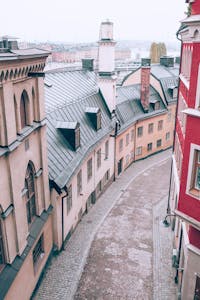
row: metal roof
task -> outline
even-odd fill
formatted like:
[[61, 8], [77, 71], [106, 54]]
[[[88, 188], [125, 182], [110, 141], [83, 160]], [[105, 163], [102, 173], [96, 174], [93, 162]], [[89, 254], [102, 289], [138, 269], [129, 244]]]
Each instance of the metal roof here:
[[[60, 188], [64, 187], [79, 167], [81, 163], [85, 158], [87, 154], [91, 152], [96, 145], [100, 142], [100, 140], [113, 131], [113, 125], [111, 121], [110, 114], [104, 101], [99, 92], [94, 95], [88, 96], [77, 102], [68, 104], [47, 114], [47, 130], [48, 152], [48, 157], [49, 173], [50, 179], [54, 181]], [[58, 122], [78, 122], [80, 123], [80, 147], [75, 151], [73, 151], [64, 136], [56, 128]], [[101, 111], [101, 129], [96, 131], [91, 124], [85, 112], [86, 107], [98, 107]]]
[[[129, 126], [134, 122], [141, 119], [148, 118], [148, 117], [162, 113], [167, 110], [161, 98], [154, 88], [150, 85], [150, 104], [149, 109], [148, 113], [144, 113], [144, 111], [141, 104], [140, 95], [140, 89], [141, 85], [140, 84], [136, 84], [134, 85], [118, 87], [117, 90], [117, 105], [116, 110], [117, 116], [120, 121], [121, 125], [121, 127], [120, 131], [122, 131]], [[152, 105], [151, 104], [156, 102], [159, 101], [160, 103], [160, 109], [156, 110], [154, 110]]]
[[52, 111], [57, 108], [61, 107], [68, 103], [74, 102], [78, 102], [85, 97], [97, 94], [98, 90], [97, 82], [95, 73], [90, 71], [70, 71], [62, 70], [63, 71], [56, 70], [53, 71], [47, 71], [45, 74], [45, 92], [46, 112], [48, 113]]

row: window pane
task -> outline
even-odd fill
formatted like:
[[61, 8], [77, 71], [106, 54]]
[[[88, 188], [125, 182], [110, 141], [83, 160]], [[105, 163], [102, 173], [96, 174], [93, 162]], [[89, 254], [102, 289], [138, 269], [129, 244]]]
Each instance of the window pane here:
[[196, 188], [200, 190], [200, 166], [197, 167], [196, 176], [196, 183], [195, 184]]

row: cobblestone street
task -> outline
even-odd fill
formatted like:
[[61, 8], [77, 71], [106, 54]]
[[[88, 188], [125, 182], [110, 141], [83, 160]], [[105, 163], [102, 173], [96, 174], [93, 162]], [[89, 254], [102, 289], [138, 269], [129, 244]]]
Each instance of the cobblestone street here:
[[166, 151], [134, 164], [111, 185], [83, 219], [72, 236], [64, 251], [54, 258], [48, 268], [40, 287], [37, 292], [34, 299], [44, 300], [63, 299], [95, 299], [110, 300], [136, 299], [171, 300], [175, 299], [176, 287], [173, 281], [173, 274], [171, 265], [172, 245], [172, 233], [170, 228], [165, 228], [162, 223], [166, 212], [169, 181], [170, 159], [170, 151]]

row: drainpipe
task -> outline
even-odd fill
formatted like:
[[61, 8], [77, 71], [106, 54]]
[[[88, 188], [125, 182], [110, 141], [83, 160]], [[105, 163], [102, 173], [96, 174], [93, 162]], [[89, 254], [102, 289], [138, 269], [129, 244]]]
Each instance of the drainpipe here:
[[180, 239], [179, 244], [178, 255], [177, 262], [176, 275], [174, 279], [174, 280], [177, 285], [178, 282], [178, 278], [179, 268], [180, 260], [181, 250], [182, 242], [183, 230], [181, 227]]
[[64, 200], [66, 200], [66, 198], [68, 195], [67, 191], [67, 187], [64, 187], [61, 192], [62, 192], [61, 195], [62, 199], [61, 197], [61, 216], [62, 220], [61, 218], [62, 230], [62, 243], [61, 250], [64, 250]]

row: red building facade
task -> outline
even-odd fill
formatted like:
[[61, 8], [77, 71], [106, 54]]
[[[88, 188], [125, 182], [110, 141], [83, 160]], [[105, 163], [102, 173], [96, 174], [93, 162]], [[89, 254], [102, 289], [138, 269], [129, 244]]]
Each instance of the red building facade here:
[[175, 230], [175, 247], [174, 251], [176, 259], [175, 268], [176, 266], [176, 274], [175, 278], [178, 283], [181, 299], [200, 299], [200, 0], [187, 0], [190, 15], [182, 21], [182, 25], [179, 34], [182, 42], [181, 55], [181, 65], [178, 103], [173, 158], [172, 184], [170, 193], [171, 209], [178, 218], [174, 218]]

